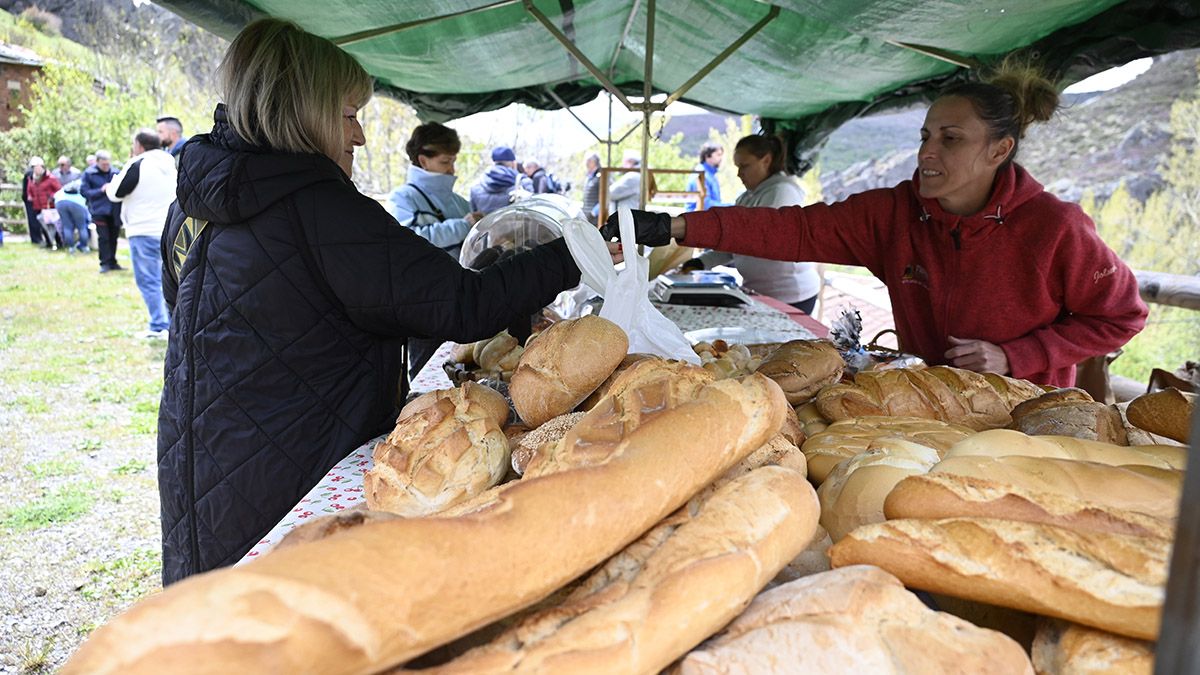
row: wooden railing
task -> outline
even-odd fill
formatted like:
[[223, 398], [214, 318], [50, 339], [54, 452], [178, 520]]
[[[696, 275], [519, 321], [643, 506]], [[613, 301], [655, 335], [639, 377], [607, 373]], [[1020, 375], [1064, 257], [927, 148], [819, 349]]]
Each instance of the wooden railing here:
[[1196, 310], [1200, 310], [1200, 276], [1191, 276], [1135, 270], [1140, 295], [1145, 302]]
[[4, 225], [6, 230], [11, 230], [13, 225], [18, 225], [23, 231], [27, 226], [27, 221], [24, 210], [24, 204], [20, 197], [21, 187], [19, 183], [6, 183], [0, 183], [0, 225]]

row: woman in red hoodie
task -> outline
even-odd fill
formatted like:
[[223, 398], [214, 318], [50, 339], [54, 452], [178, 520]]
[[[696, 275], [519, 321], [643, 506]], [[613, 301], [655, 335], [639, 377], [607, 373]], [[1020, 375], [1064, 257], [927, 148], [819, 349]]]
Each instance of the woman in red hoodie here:
[[[638, 242], [655, 247], [676, 238], [681, 244], [780, 260], [812, 261], [865, 266], [888, 286], [901, 347], [931, 363], [943, 363], [981, 372], [996, 372], [1056, 386], [1072, 386], [1076, 363], [1120, 347], [1143, 328], [1147, 313], [1131, 271], [1097, 235], [1093, 222], [1076, 204], [1059, 201], [1013, 160], [1028, 123], [1048, 120], [1059, 105], [1055, 86], [1029, 68], [1002, 67], [989, 82], [958, 85], [938, 97], [925, 116], [915, 177], [894, 187], [863, 192], [838, 203], [784, 208], [717, 208], [673, 218], [665, 214], [634, 211]], [[615, 214], [602, 232], [616, 236]]]

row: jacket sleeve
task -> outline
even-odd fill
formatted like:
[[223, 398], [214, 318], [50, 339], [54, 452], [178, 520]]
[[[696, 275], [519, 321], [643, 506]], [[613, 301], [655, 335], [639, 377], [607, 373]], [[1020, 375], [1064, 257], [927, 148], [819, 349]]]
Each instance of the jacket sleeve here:
[[883, 270], [884, 247], [895, 208], [896, 193], [888, 188], [857, 194], [835, 204], [818, 203], [805, 207], [796, 206], [779, 208], [747, 207], [725, 207], [687, 213], [684, 217], [687, 225], [686, 235], [681, 244], [776, 260], [822, 262], [865, 266], [878, 276]]
[[[455, 259], [405, 227], [397, 227], [378, 204], [358, 194], [349, 202], [344, 194], [330, 195], [314, 189], [296, 197], [298, 212], [319, 214], [304, 226], [318, 266], [352, 321], [365, 330], [394, 337], [420, 337], [468, 342], [494, 335], [515, 320], [533, 314], [551, 302], [560, 291], [579, 285], [580, 273], [561, 239], [509, 258], [478, 272], [461, 267]], [[328, 204], [340, 204], [337, 214], [330, 212]]]
[[438, 248], [447, 248], [462, 243], [471, 227], [464, 218], [452, 218], [437, 222], [417, 223], [415, 213], [417, 209], [414, 203], [413, 192], [402, 187], [394, 191], [388, 201], [388, 211], [400, 224], [411, 229]]
[[82, 178], [80, 191], [83, 196], [90, 201], [98, 197], [102, 192], [101, 188], [103, 184], [98, 182], [100, 174], [92, 173], [86, 174]]
[[120, 193], [119, 191], [127, 180], [130, 174], [140, 162], [129, 162], [108, 184], [108, 186], [105, 190], [105, 194], [110, 201], [116, 203], [123, 201], [125, 195], [129, 193], [136, 184], [137, 180], [133, 178], [133, 183], [127, 191]]
[[1137, 281], [1132, 271], [1099, 237], [1090, 220], [1083, 216], [1086, 222], [1071, 225], [1054, 252], [1053, 270], [1058, 274], [1063, 293], [1063, 310], [1058, 320], [1018, 338], [1001, 344], [1008, 359], [1013, 377], [1027, 377], [1033, 374], [1074, 365], [1088, 358], [1107, 353], [1124, 345], [1144, 327], [1148, 311], [1139, 295]]

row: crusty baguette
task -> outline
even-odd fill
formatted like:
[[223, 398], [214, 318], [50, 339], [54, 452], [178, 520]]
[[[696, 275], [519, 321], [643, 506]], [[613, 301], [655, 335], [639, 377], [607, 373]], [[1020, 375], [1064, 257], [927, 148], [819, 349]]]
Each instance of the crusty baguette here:
[[1142, 465], [1168, 469], [1183, 469], [1186, 462], [1186, 449], [1153, 447], [1153, 453], [1143, 451], [1141, 447], [1127, 447], [1078, 438], [1059, 436], [1029, 436], [1020, 432], [1007, 429], [996, 429], [978, 433], [957, 442], [943, 454], [946, 459], [965, 456], [989, 456], [993, 457], [1018, 456], [1080, 460], [1116, 466], [1131, 465]]
[[1181, 392], [1173, 387], [1164, 390], [1140, 396], [1129, 403], [1126, 413], [1131, 423], [1142, 429], [1184, 443], [1188, 442], [1196, 403], [1196, 395]]
[[1173, 519], [1177, 516], [1182, 486], [1182, 472], [1145, 466], [1111, 466], [1084, 461], [1016, 456], [998, 457], [965, 456], [941, 460], [929, 473], [946, 473], [982, 478], [1036, 492], [1045, 492], [1165, 519]]
[[930, 610], [895, 577], [873, 566], [852, 566], [811, 576], [763, 592], [725, 631], [686, 656], [679, 667], [683, 675], [791, 673], [856, 673], [864, 675], [919, 675], [949, 673], [1010, 675], [1033, 674], [1029, 661], [1020, 645], [1000, 633], [980, 628], [951, 615]]
[[529, 616], [491, 642], [437, 668], [418, 671], [430, 675], [509, 673], [656, 673], [739, 614], [769, 579], [802, 550], [816, 528], [818, 507], [813, 489], [799, 473], [780, 467], [762, 467], [727, 483], [696, 508], [682, 508], [598, 569], [562, 603]]
[[539, 426], [551, 418], [571, 411], [608, 378], [622, 361], [628, 350], [628, 338], [623, 330], [612, 322], [594, 315], [588, 315], [580, 318], [556, 323], [534, 338], [525, 349], [513, 374], [509, 389], [514, 406], [524, 422], [531, 427]]
[[861, 527], [830, 549], [832, 567], [873, 563], [892, 573], [910, 587], [1069, 620], [1135, 638], [1156, 639], [1165, 589], [1170, 543], [1160, 538], [1077, 532], [1046, 525], [982, 518], [956, 518], [937, 520], [893, 520]]
[[627, 434], [611, 434], [612, 414], [589, 415], [573, 432], [585, 424], [614, 441], [608, 462], [505, 484], [464, 516], [399, 519], [363, 525], [321, 540], [279, 551], [243, 566], [218, 570], [184, 580], [143, 601], [95, 632], [65, 667], [64, 674], [230, 672], [249, 669], [294, 673], [365, 673], [393, 666], [538, 601], [621, 549], [777, 432], [789, 407], [777, 385], [761, 375], [711, 384], [694, 399], [656, 416]]
[[672, 408], [682, 401], [693, 399], [702, 388], [713, 381], [713, 377], [702, 368], [685, 362], [652, 358], [638, 361], [626, 369], [611, 386], [608, 394], [587, 413], [610, 417], [612, 421], [599, 443], [595, 438], [581, 443], [580, 433], [594, 438], [598, 434], [589, 425], [569, 430], [558, 443], [544, 444], [535, 449], [525, 466], [524, 476], [531, 477], [605, 461], [610, 455], [613, 442], [620, 438], [623, 431], [638, 426]]
[[946, 366], [919, 369], [905, 368], [880, 371], [862, 371], [855, 375], [854, 383], [833, 385], [822, 390], [815, 399], [816, 405], [825, 418], [835, 421], [855, 417], [881, 415], [918, 417], [960, 424], [975, 430], [1004, 427], [1011, 423], [1011, 410], [1018, 402], [1043, 394], [1042, 389], [1027, 381], [991, 374], [982, 374]]
[[808, 401], [824, 387], [839, 381], [845, 368], [845, 361], [832, 343], [825, 340], [793, 340], [780, 345], [759, 365], [757, 371], [773, 379], [781, 386], [790, 404], [797, 405]]
[[988, 517], [1052, 525], [1083, 532], [1101, 532], [1172, 539], [1174, 534], [1172, 521], [1059, 494], [1031, 490], [986, 478], [944, 473], [930, 473], [908, 477], [900, 481], [885, 498], [883, 509], [886, 519], [939, 519], [957, 517]]
[[870, 444], [879, 439], [897, 439], [916, 443], [936, 450], [940, 457], [952, 445], [974, 433], [971, 429], [959, 425], [921, 418], [907, 417], [868, 416], [843, 420], [831, 424], [819, 433], [809, 434], [803, 444], [802, 449], [807, 459], [810, 478], [818, 485], [822, 483], [839, 463], [866, 451]]
[[1155, 645], [1147, 641], [1128, 638], [1092, 628], [1053, 619], [1043, 619], [1039, 623], [1032, 645], [1032, 659], [1037, 675], [1149, 675], [1153, 672]]
[[833, 542], [837, 542], [854, 529], [865, 524], [884, 520], [884, 501], [893, 488], [906, 477], [925, 473], [939, 461], [937, 451], [922, 445], [899, 439], [878, 439], [870, 445], [868, 451], [841, 462], [820, 486], [818, 493], [821, 504], [821, 524], [829, 534]]

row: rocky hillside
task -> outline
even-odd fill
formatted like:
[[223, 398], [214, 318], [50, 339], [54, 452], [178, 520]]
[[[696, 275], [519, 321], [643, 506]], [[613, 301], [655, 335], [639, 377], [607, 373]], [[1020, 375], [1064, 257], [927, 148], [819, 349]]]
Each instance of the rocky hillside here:
[[[1161, 184], [1158, 166], [1170, 146], [1169, 119], [1171, 104], [1179, 97], [1196, 92], [1199, 49], [1159, 56], [1147, 72], [1119, 88], [1069, 99], [1051, 122], [1032, 127], [1021, 145], [1019, 161], [1052, 192], [1067, 200], [1078, 200], [1088, 188], [1100, 197], [1107, 197], [1123, 180], [1134, 195], [1143, 200]], [[918, 134], [926, 108], [920, 108], [851, 121], [832, 135], [822, 156], [822, 183], [826, 201], [837, 201], [862, 190], [893, 185], [910, 177], [915, 169]]]

